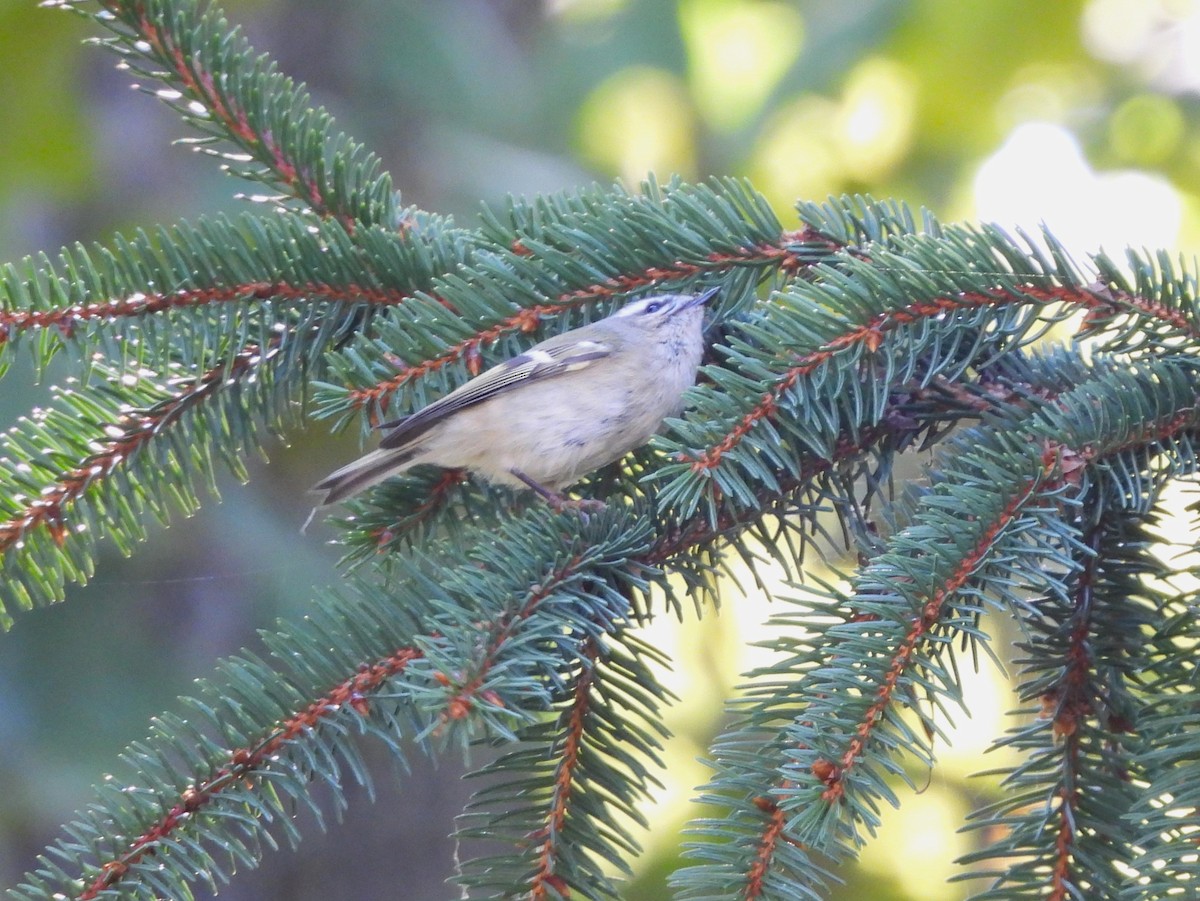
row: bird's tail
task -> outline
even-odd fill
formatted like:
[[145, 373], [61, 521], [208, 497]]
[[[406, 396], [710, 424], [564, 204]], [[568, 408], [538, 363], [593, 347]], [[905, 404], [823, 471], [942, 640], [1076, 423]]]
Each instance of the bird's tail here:
[[392, 449], [377, 449], [335, 471], [313, 486], [311, 493], [318, 496], [317, 505], [324, 506], [339, 502], [408, 468], [413, 463], [414, 451], [408, 447]]

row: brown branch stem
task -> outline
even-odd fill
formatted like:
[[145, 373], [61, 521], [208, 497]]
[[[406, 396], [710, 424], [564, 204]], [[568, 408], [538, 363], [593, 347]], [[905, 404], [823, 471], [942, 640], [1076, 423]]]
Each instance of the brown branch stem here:
[[78, 465], [56, 477], [36, 498], [28, 501], [22, 510], [0, 523], [0, 555], [18, 543], [34, 529], [45, 527], [60, 546], [65, 542], [68, 532], [67, 509], [84, 495], [91, 485], [107, 477], [137, 454], [167, 427], [177, 421], [197, 404], [205, 401], [233, 381], [244, 377], [257, 368], [265, 357], [257, 345], [251, 344], [239, 351], [229, 363], [215, 366], [170, 397], [148, 409], [126, 413], [116, 427], [116, 433], [99, 442], [101, 448], [81, 460]]
[[203, 288], [183, 289], [167, 293], [137, 293], [121, 298], [40, 310], [0, 310], [0, 346], [10, 339], [14, 333], [38, 329], [55, 328], [68, 335], [82, 323], [92, 321], [109, 321], [157, 314], [171, 310], [253, 300], [279, 299], [292, 301], [305, 300], [354, 304], [363, 303], [379, 306], [398, 305], [412, 298], [412, 293], [396, 290], [386, 290], [356, 284], [334, 285], [313, 282], [294, 284], [278, 281], [256, 281]]
[[[531, 587], [529, 594], [520, 608], [501, 617], [489, 625], [493, 632], [486, 647], [475, 662], [474, 674], [462, 681], [448, 701], [442, 716], [444, 720], [464, 718], [469, 715], [475, 704], [475, 698], [480, 692], [502, 649], [512, 639], [519, 624], [534, 614], [539, 606], [563, 581], [576, 572], [583, 560], [578, 553], [539, 583]], [[446, 686], [452, 685], [454, 680], [447, 674], [439, 674], [438, 679]]]
[[921, 641], [939, 620], [946, 600], [966, 584], [995, 543], [999, 534], [1013, 522], [1019, 512], [1031, 499], [1047, 490], [1047, 486], [1057, 484], [1056, 474], [1060, 467], [1060, 448], [1048, 444], [1042, 455], [1040, 470], [1010, 498], [995, 519], [980, 535], [973, 548], [964, 555], [950, 578], [927, 598], [918, 615], [912, 619], [907, 633], [892, 655], [891, 662], [876, 691], [876, 698], [861, 717], [850, 741], [841, 757], [835, 762], [820, 758], [812, 766], [826, 786], [820, 797], [831, 804], [841, 799], [845, 791], [845, 778], [863, 754], [875, 728], [892, 702], [899, 680], [910, 664]]
[[1080, 800], [1079, 791], [1071, 775], [1077, 770], [1080, 751], [1080, 721], [1093, 713], [1090, 691], [1093, 663], [1090, 647], [1094, 590], [1101, 558], [1100, 554], [1104, 525], [1096, 523], [1084, 538], [1092, 553], [1086, 557], [1076, 586], [1072, 628], [1070, 634], [1063, 673], [1056, 687], [1042, 698], [1043, 705], [1053, 716], [1052, 731], [1055, 737], [1063, 739], [1062, 757], [1063, 783], [1059, 788], [1058, 835], [1055, 844], [1055, 858], [1051, 873], [1049, 901], [1065, 901], [1074, 894], [1071, 884], [1075, 827], [1075, 810]]
[[150, 17], [146, 3], [125, 0], [101, 0], [102, 5], [117, 16], [145, 42], [157, 62], [167, 67], [192, 102], [200, 103], [225, 132], [231, 142], [245, 150], [274, 173], [276, 180], [294, 196], [310, 206], [318, 215], [336, 218], [352, 233], [357, 225], [355, 219], [335, 207], [325, 196], [325, 188], [304, 165], [291, 159], [284, 146], [268, 131], [259, 131], [252, 125], [246, 109], [223, 89], [224, 78], [204, 67], [203, 54], [186, 55], [172, 30], [162, 28]]
[[[380, 690], [388, 679], [404, 671], [410, 663], [425, 656], [414, 646], [405, 646], [373, 664], [366, 664], [326, 693], [283, 721], [255, 745], [232, 750], [225, 763], [208, 778], [186, 788], [176, 803], [157, 821], [131, 842], [127, 851], [100, 866], [100, 874], [79, 897], [77, 901], [88, 901], [123, 878], [134, 864], [155, 852], [157, 845], [166, 840], [194, 814], [219, 798], [226, 787], [251, 777], [281, 751], [287, 742], [302, 736], [318, 727], [322, 721], [347, 705], [361, 715], [368, 714], [371, 693]], [[516, 626], [535, 612], [539, 603], [551, 594], [557, 584], [579, 566], [581, 559], [577, 555], [533, 588], [519, 609], [492, 624], [493, 636], [482, 656], [475, 676], [448, 697], [442, 715], [442, 720], [461, 719], [468, 715], [474, 705], [474, 698], [502, 647], [513, 638]], [[451, 682], [444, 674], [435, 674], [434, 678], [446, 686]]]
[[1143, 298], [1131, 297], [1116, 298], [1110, 291], [1103, 292], [1067, 286], [1048, 288], [1027, 286], [1018, 291], [966, 292], [950, 297], [936, 297], [913, 302], [904, 307], [876, 314], [866, 322], [851, 327], [821, 347], [798, 356], [792, 365], [783, 371], [758, 401], [722, 439], [701, 454], [688, 458], [697, 473], [712, 469], [747, 436], [757, 423], [774, 415], [780, 400], [798, 381], [828, 363], [837, 355], [853, 348], [862, 348], [869, 354], [879, 349], [886, 334], [902, 326], [960, 311], [985, 307], [1032, 303], [1041, 306], [1057, 303], [1076, 304], [1090, 311], [1120, 309], [1168, 323], [1200, 339], [1200, 333], [1184, 315]]
[[156, 848], [205, 806], [216, 802], [227, 787], [248, 780], [289, 742], [317, 728], [321, 722], [347, 705], [361, 715], [367, 714], [369, 694], [380, 689], [388, 679], [404, 671], [410, 663], [424, 656], [419, 649], [405, 647], [372, 664], [366, 665], [304, 708], [282, 722], [257, 745], [231, 750], [226, 762], [208, 778], [190, 786], [181, 793], [179, 799], [160, 819], [132, 841], [125, 853], [100, 865], [100, 874], [77, 897], [78, 901], [90, 901], [121, 880], [137, 862], [156, 853]]
[[555, 774], [554, 786], [540, 845], [537, 849], [538, 857], [536, 868], [530, 882], [529, 897], [535, 901], [543, 901], [551, 897], [566, 897], [570, 890], [555, 871], [563, 829], [567, 819], [574, 777], [578, 768], [592, 702], [592, 690], [596, 680], [596, 665], [601, 650], [591, 637], [585, 641], [580, 654], [583, 668], [575, 685], [567, 723], [558, 753], [559, 759]]

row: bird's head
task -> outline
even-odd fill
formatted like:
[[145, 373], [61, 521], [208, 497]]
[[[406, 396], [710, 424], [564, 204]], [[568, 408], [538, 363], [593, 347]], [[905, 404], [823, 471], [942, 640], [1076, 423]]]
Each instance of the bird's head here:
[[669, 327], [675, 329], [699, 324], [703, 318], [704, 305], [720, 291], [719, 287], [713, 287], [699, 294], [666, 294], [643, 297], [629, 302], [613, 314], [612, 318], [625, 324], [652, 331]]

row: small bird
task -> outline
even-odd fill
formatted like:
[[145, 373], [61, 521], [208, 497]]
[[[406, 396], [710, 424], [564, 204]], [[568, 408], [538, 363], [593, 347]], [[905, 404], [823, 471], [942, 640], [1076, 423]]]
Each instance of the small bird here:
[[704, 305], [720, 290], [714, 287], [698, 295], [667, 294], [634, 299], [604, 319], [544, 340], [522, 353], [490, 369], [445, 396], [406, 417], [379, 426], [389, 430], [375, 450], [330, 474], [312, 488], [320, 506], [336, 503], [421, 463], [470, 470], [492, 483], [533, 489], [557, 507], [565, 504], [559, 490], [647, 442], [659, 430], [664, 419], [681, 412], [683, 392], [694, 383], [703, 352]]

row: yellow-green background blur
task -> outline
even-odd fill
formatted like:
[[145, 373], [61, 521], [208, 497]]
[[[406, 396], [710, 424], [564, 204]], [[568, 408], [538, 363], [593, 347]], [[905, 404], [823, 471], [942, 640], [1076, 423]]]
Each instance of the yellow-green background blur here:
[[[226, 12], [386, 162], [407, 202], [469, 221], [481, 201], [656, 174], [747, 174], [791, 226], [793, 200], [849, 191], [896, 197], [950, 219], [989, 219], [1033, 229], [1042, 220], [1078, 255], [1128, 244], [1193, 251], [1200, 235], [1200, 0], [543, 0], [230, 0]], [[254, 467], [249, 487], [221, 478], [222, 501], [156, 535], [129, 561], [108, 550], [93, 586], [71, 592], [72, 604], [21, 615], [12, 633], [0, 636], [0, 884], [11, 885], [110, 767], [120, 749], [222, 654], [259, 646], [255, 629], [303, 612], [314, 586], [334, 579], [328, 529], [299, 535], [308, 483], [357, 448], [316, 424]], [[164, 106], [131, 88], [112, 55], [80, 43], [97, 30], [84, 20], [22, 0], [0, 0], [0, 261], [141, 226], [241, 207], [233, 192], [258, 190], [221, 177], [213, 160], [170, 145], [187, 131]], [[344, 823], [323, 834], [311, 825], [298, 854], [279, 853], [220, 893], [228, 899], [445, 899], [454, 848], [446, 836], [468, 790], [454, 759], [433, 770], [414, 755], [415, 775], [396, 779], [388, 765], [377, 767], [378, 800], [372, 805], [357, 791]], [[946, 884], [954, 858], [979, 837], [955, 833], [969, 809], [994, 796], [996, 785], [967, 775], [1011, 760], [982, 752], [1013, 700], [1004, 681], [990, 670], [967, 677], [974, 718], [955, 724], [952, 747], [939, 746], [940, 769], [913, 777], [929, 786], [892, 813], [839, 898], [955, 900], [968, 888]], [[678, 653], [671, 683], [684, 699], [669, 716], [677, 735], [630, 899], [664, 898], [663, 874], [675, 865], [675, 828], [689, 815], [686, 802], [706, 773], [696, 760], [721, 720], [718, 700], [757, 657], [745, 644], [762, 635], [763, 602], [730, 596], [719, 618], [656, 625], [655, 642]], [[19, 368], [0, 385], [0, 428], [45, 399], [47, 392]]]

